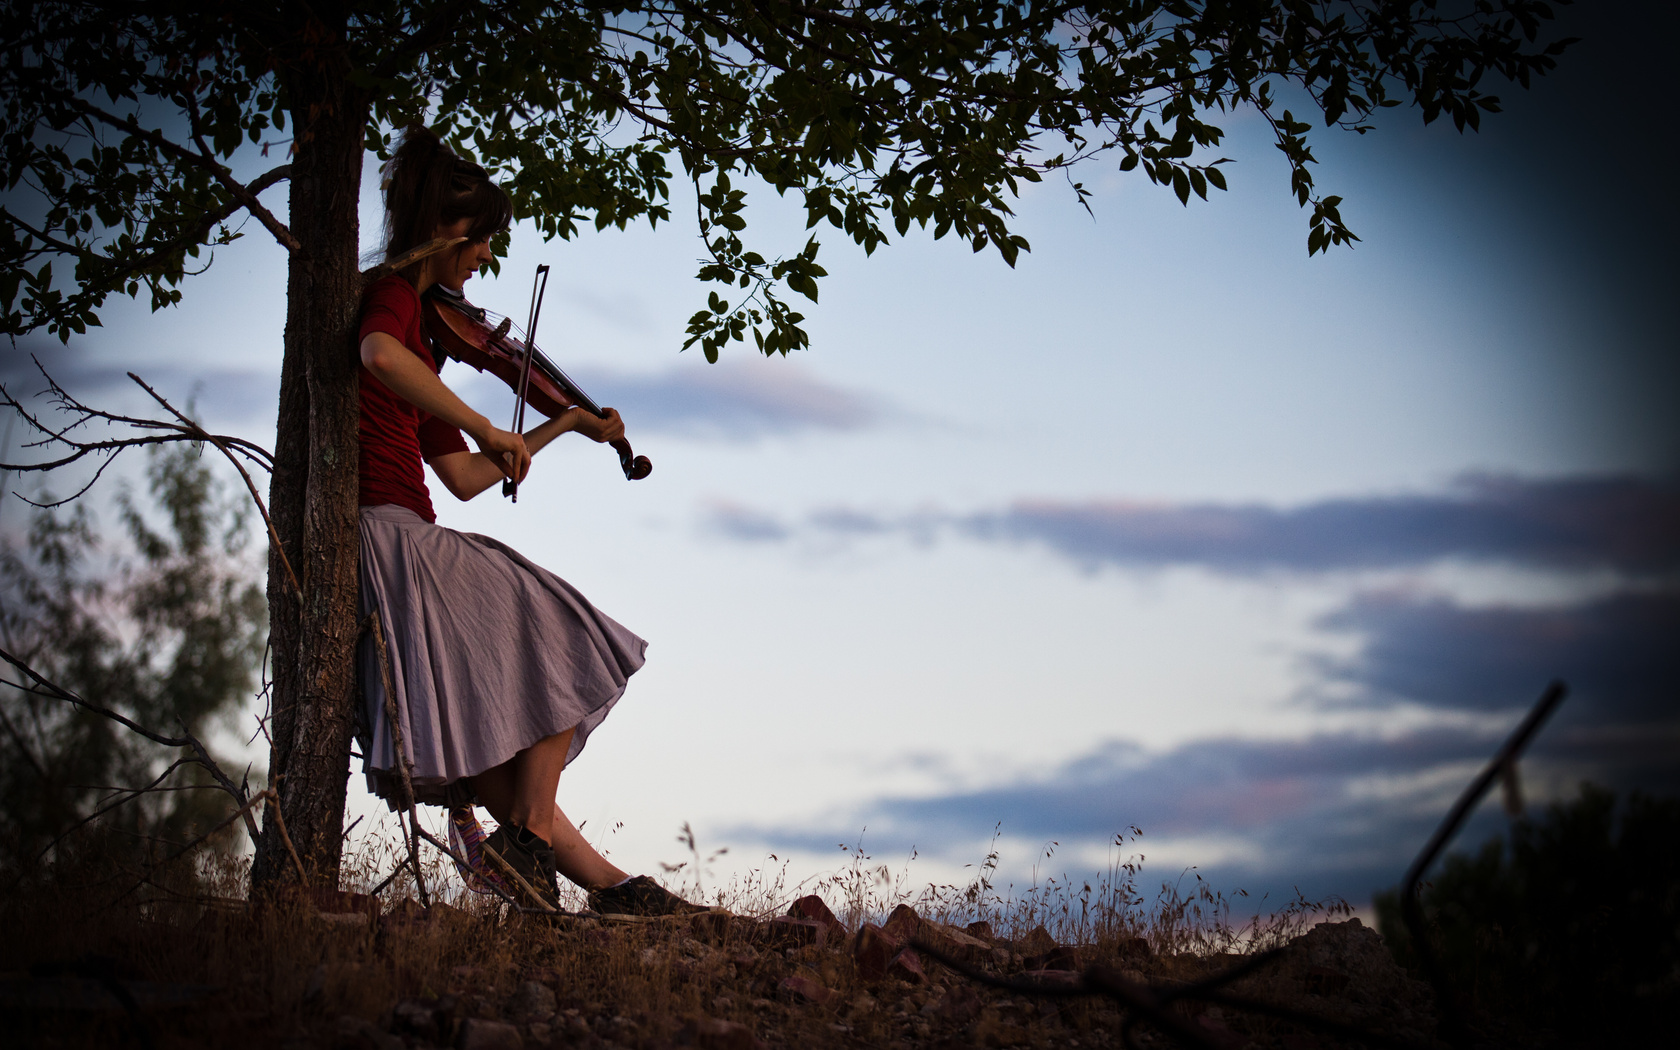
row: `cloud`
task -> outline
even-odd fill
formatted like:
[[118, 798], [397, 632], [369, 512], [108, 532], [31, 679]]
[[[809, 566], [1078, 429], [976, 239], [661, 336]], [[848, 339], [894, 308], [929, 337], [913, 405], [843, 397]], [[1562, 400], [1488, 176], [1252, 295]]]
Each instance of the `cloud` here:
[[1462, 479], [1448, 495], [1327, 500], [1288, 510], [1255, 505], [1021, 502], [1004, 511], [974, 514], [959, 520], [964, 532], [983, 539], [1041, 543], [1082, 566], [1195, 564], [1226, 572], [1277, 568], [1312, 571], [1407, 566], [1452, 557], [1568, 568], [1609, 566], [1632, 572], [1669, 571], [1680, 565], [1680, 485], [1628, 476], [1532, 481], [1509, 477], [1475, 476]]
[[[1331, 733], [1301, 740], [1203, 739], [1155, 753], [1122, 741], [1108, 742], [1036, 776], [988, 787], [915, 797], [891, 796], [866, 800], [843, 818], [785, 826], [730, 828], [730, 834], [784, 849], [826, 850], [866, 829], [875, 856], [917, 853], [962, 862], [975, 860], [974, 850], [998, 827], [1012, 842], [1059, 841], [1065, 854], [1091, 855], [1133, 824], [1144, 831], [1137, 848], [1147, 857], [1155, 849], [1189, 859], [1216, 888], [1287, 899], [1296, 889], [1315, 899], [1334, 893], [1358, 903], [1374, 890], [1393, 886], [1452, 803], [1494, 751], [1502, 735], [1439, 727], [1391, 738]], [[1673, 791], [1680, 786], [1671, 763], [1655, 782], [1646, 770], [1629, 770], [1618, 738], [1585, 739], [1549, 726], [1522, 763], [1526, 783], [1573, 782], [1582, 775], [1606, 785]], [[1503, 818], [1491, 803], [1462, 831], [1455, 844], [1462, 849], [1500, 830]], [[1155, 878], [1177, 876], [1177, 860], [1169, 870], [1149, 869]], [[1022, 858], [1004, 857], [1005, 866], [1020, 869]]]
[[808, 431], [856, 431], [880, 424], [888, 415], [873, 398], [817, 379], [792, 362], [754, 360], [695, 367], [679, 367], [648, 375], [579, 371], [578, 382], [601, 403], [615, 405], [638, 430], [662, 431], [723, 440], [750, 441]]
[[[842, 820], [820, 826], [735, 828], [732, 834], [765, 842], [773, 848], [829, 849], [866, 826], [875, 856], [916, 852], [963, 862], [997, 825], [1011, 841], [1058, 841], [1066, 855], [1109, 842], [1133, 825], [1144, 831], [1137, 847], [1146, 857], [1158, 847], [1179, 855], [1173, 843], [1198, 842], [1191, 855], [1207, 856], [1211, 843], [1223, 843], [1225, 858], [1201, 869], [1217, 888], [1286, 897], [1296, 887], [1312, 896], [1337, 894], [1359, 901], [1372, 890], [1393, 885], [1469, 775], [1462, 768], [1485, 759], [1495, 741], [1435, 730], [1392, 741], [1341, 734], [1288, 742], [1218, 739], [1197, 741], [1154, 754], [1122, 741], [1105, 744], [1038, 777], [981, 789], [922, 797], [887, 797], [870, 800]], [[1157, 877], [1172, 878], [1179, 871], [1145, 867]], [[1006, 869], [1022, 860], [1005, 856]]]
[[[1293, 740], [1205, 738], [1153, 753], [1126, 741], [1109, 741], [1036, 774], [978, 788], [864, 799], [843, 820], [735, 830], [780, 848], [823, 849], [866, 827], [877, 855], [911, 850], [965, 862], [998, 823], [1013, 841], [1060, 841], [1064, 851], [1093, 855], [1131, 824], [1144, 828], [1143, 853], [1165, 845], [1170, 856], [1191, 858], [1216, 887], [1287, 897], [1296, 887], [1311, 897], [1338, 894], [1357, 901], [1374, 889], [1392, 886], [1450, 805], [1504, 737], [1492, 712], [1514, 720], [1555, 676], [1567, 679], [1572, 693], [1523, 758], [1524, 781], [1547, 792], [1570, 791], [1583, 778], [1621, 790], [1680, 792], [1680, 637], [1680, 592], [1632, 592], [1560, 608], [1465, 608], [1443, 600], [1392, 594], [1357, 594], [1317, 626], [1362, 636], [1356, 656], [1317, 668], [1351, 703], [1380, 707], [1410, 700], [1441, 715], [1431, 726], [1395, 734], [1340, 732]], [[1490, 806], [1457, 839], [1461, 849], [1500, 830], [1502, 820]]]
[[705, 531], [739, 542], [772, 542], [784, 540], [790, 535], [788, 528], [773, 517], [749, 508], [725, 501], [716, 501], [709, 506], [705, 518]]
[[1680, 568], [1680, 483], [1627, 476], [1595, 477], [1537, 481], [1509, 477], [1471, 476], [1446, 495], [1327, 500], [1292, 509], [1230, 504], [1152, 504], [1123, 501], [1021, 501], [1005, 509], [962, 514], [924, 513], [897, 516], [849, 508], [827, 508], [748, 539], [837, 538], [899, 534], [922, 540], [944, 531], [988, 542], [1039, 544], [1083, 567], [1194, 565], [1236, 574], [1279, 568], [1307, 572], [1416, 566], [1451, 558], [1555, 568], [1613, 568], [1632, 574], [1665, 573]]
[[[210, 421], [259, 421], [261, 426], [271, 425], [277, 406], [279, 374], [255, 369], [230, 369], [154, 362], [143, 366], [112, 364], [79, 349], [74, 343], [66, 347], [52, 346], [37, 349], [35, 356], [61, 388], [82, 402], [103, 409], [151, 417], [164, 411], [126, 375], [131, 369], [178, 408]], [[36, 396], [47, 390], [47, 382], [29, 353], [21, 350], [0, 355], [0, 384], [34, 413], [48, 411], [48, 399]]]
[[1607, 724], [1671, 722], [1680, 716], [1680, 591], [1628, 592], [1586, 603], [1556, 608], [1465, 608], [1447, 601], [1388, 594], [1364, 594], [1319, 622], [1320, 627], [1359, 633], [1365, 641], [1355, 658], [1324, 666], [1330, 680], [1352, 685], [1367, 702], [1407, 700], [1433, 707], [1472, 711], [1502, 710], [1531, 703], [1547, 680], [1561, 677], [1577, 689], [1573, 707], [1591, 706], [1595, 721]]

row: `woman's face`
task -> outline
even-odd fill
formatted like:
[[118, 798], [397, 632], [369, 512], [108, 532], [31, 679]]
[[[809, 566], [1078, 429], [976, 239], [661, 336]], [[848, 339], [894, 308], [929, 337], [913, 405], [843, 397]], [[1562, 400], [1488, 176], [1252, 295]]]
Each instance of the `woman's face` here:
[[[442, 254], [434, 272], [437, 283], [454, 290], [460, 290], [469, 278], [482, 267], [489, 264], [493, 258], [488, 238], [468, 241]], [[434, 236], [453, 239], [466, 236], [472, 224], [472, 219], [464, 218], [454, 223], [438, 227]]]

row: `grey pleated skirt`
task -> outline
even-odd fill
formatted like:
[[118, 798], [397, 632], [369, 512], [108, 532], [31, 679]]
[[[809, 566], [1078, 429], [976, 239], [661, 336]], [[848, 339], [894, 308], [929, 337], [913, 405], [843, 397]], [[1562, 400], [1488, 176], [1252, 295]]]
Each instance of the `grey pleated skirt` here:
[[[642, 666], [647, 642], [602, 613], [565, 581], [496, 540], [427, 523], [412, 511], [392, 504], [360, 509], [360, 598], [362, 618], [378, 609], [390, 656], [389, 674], [418, 802], [454, 805], [472, 798], [463, 779], [497, 766], [544, 737], [574, 729], [568, 764], [624, 693], [628, 677]], [[358, 657], [363, 696], [362, 755], [370, 789], [396, 808], [401, 791], [377, 650], [370, 633], [361, 639]]]

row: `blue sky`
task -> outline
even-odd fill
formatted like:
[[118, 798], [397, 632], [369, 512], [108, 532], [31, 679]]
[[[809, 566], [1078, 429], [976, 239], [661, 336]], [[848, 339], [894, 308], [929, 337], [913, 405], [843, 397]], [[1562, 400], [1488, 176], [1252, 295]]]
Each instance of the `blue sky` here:
[[[519, 229], [501, 279], [468, 285], [479, 303], [522, 317], [533, 264], [555, 267], [540, 341], [598, 400], [619, 406], [655, 475], [626, 485], [608, 452], [571, 441], [544, 453], [518, 504], [439, 501], [443, 523], [499, 536], [567, 578], [651, 643], [647, 668], [562, 784], [561, 803], [628, 868], [682, 859], [673, 837], [683, 821], [741, 870], [775, 852], [799, 878], [840, 865], [837, 844], [858, 842], [927, 881], [961, 878], [999, 831], [1003, 874], [1021, 884], [1052, 840], [1056, 864], [1078, 877], [1105, 866], [1114, 833], [1140, 825], [1147, 872], [1168, 880], [1191, 864], [1224, 889], [1342, 894], [1357, 904], [1393, 881], [1456, 793], [1552, 676], [1576, 688], [1524, 771], [1535, 799], [1565, 795], [1579, 778], [1673, 790], [1680, 668], [1667, 643], [1680, 623], [1679, 361], [1672, 320], [1674, 205], [1660, 181], [1672, 154], [1673, 117], [1638, 98], [1664, 35], [1598, 10], [1578, 14], [1588, 38], [1563, 71], [1466, 139], [1400, 110], [1369, 136], [1323, 139], [1319, 177], [1363, 242], [1310, 260], [1283, 164], [1249, 115], [1229, 117], [1232, 191], [1186, 209], [1148, 182], [1090, 168], [1094, 219], [1052, 182], [1021, 199], [1019, 229], [1034, 246], [1016, 268], [916, 234], [870, 258], [820, 230], [829, 277], [809, 314], [814, 349], [789, 360], [678, 353], [685, 319], [700, 300], [692, 228], [588, 234], [567, 245]], [[253, 232], [188, 287], [186, 306], [159, 316], [125, 304], [70, 349], [27, 342], [78, 394], [136, 408], [121, 373], [131, 367], [220, 426], [271, 441], [283, 312], [283, 260]], [[773, 250], [803, 245], [800, 218], [773, 197], [754, 199], [747, 216]], [[456, 367], [444, 375], [489, 413], [507, 413], [507, 394]], [[364, 197], [364, 244], [374, 246], [378, 202]]]

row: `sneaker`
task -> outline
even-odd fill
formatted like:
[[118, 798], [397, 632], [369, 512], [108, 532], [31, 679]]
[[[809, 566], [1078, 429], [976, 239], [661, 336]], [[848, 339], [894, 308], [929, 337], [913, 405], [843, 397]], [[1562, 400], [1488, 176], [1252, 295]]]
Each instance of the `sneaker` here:
[[692, 904], [669, 892], [648, 876], [641, 875], [615, 886], [591, 892], [588, 896], [589, 907], [605, 918], [627, 921], [643, 921], [663, 917], [688, 915], [715, 910], [705, 906]]
[[515, 825], [503, 825], [485, 839], [481, 847], [486, 866], [501, 875], [515, 900], [522, 905], [544, 913], [560, 911], [555, 856], [549, 845], [525, 828]]

